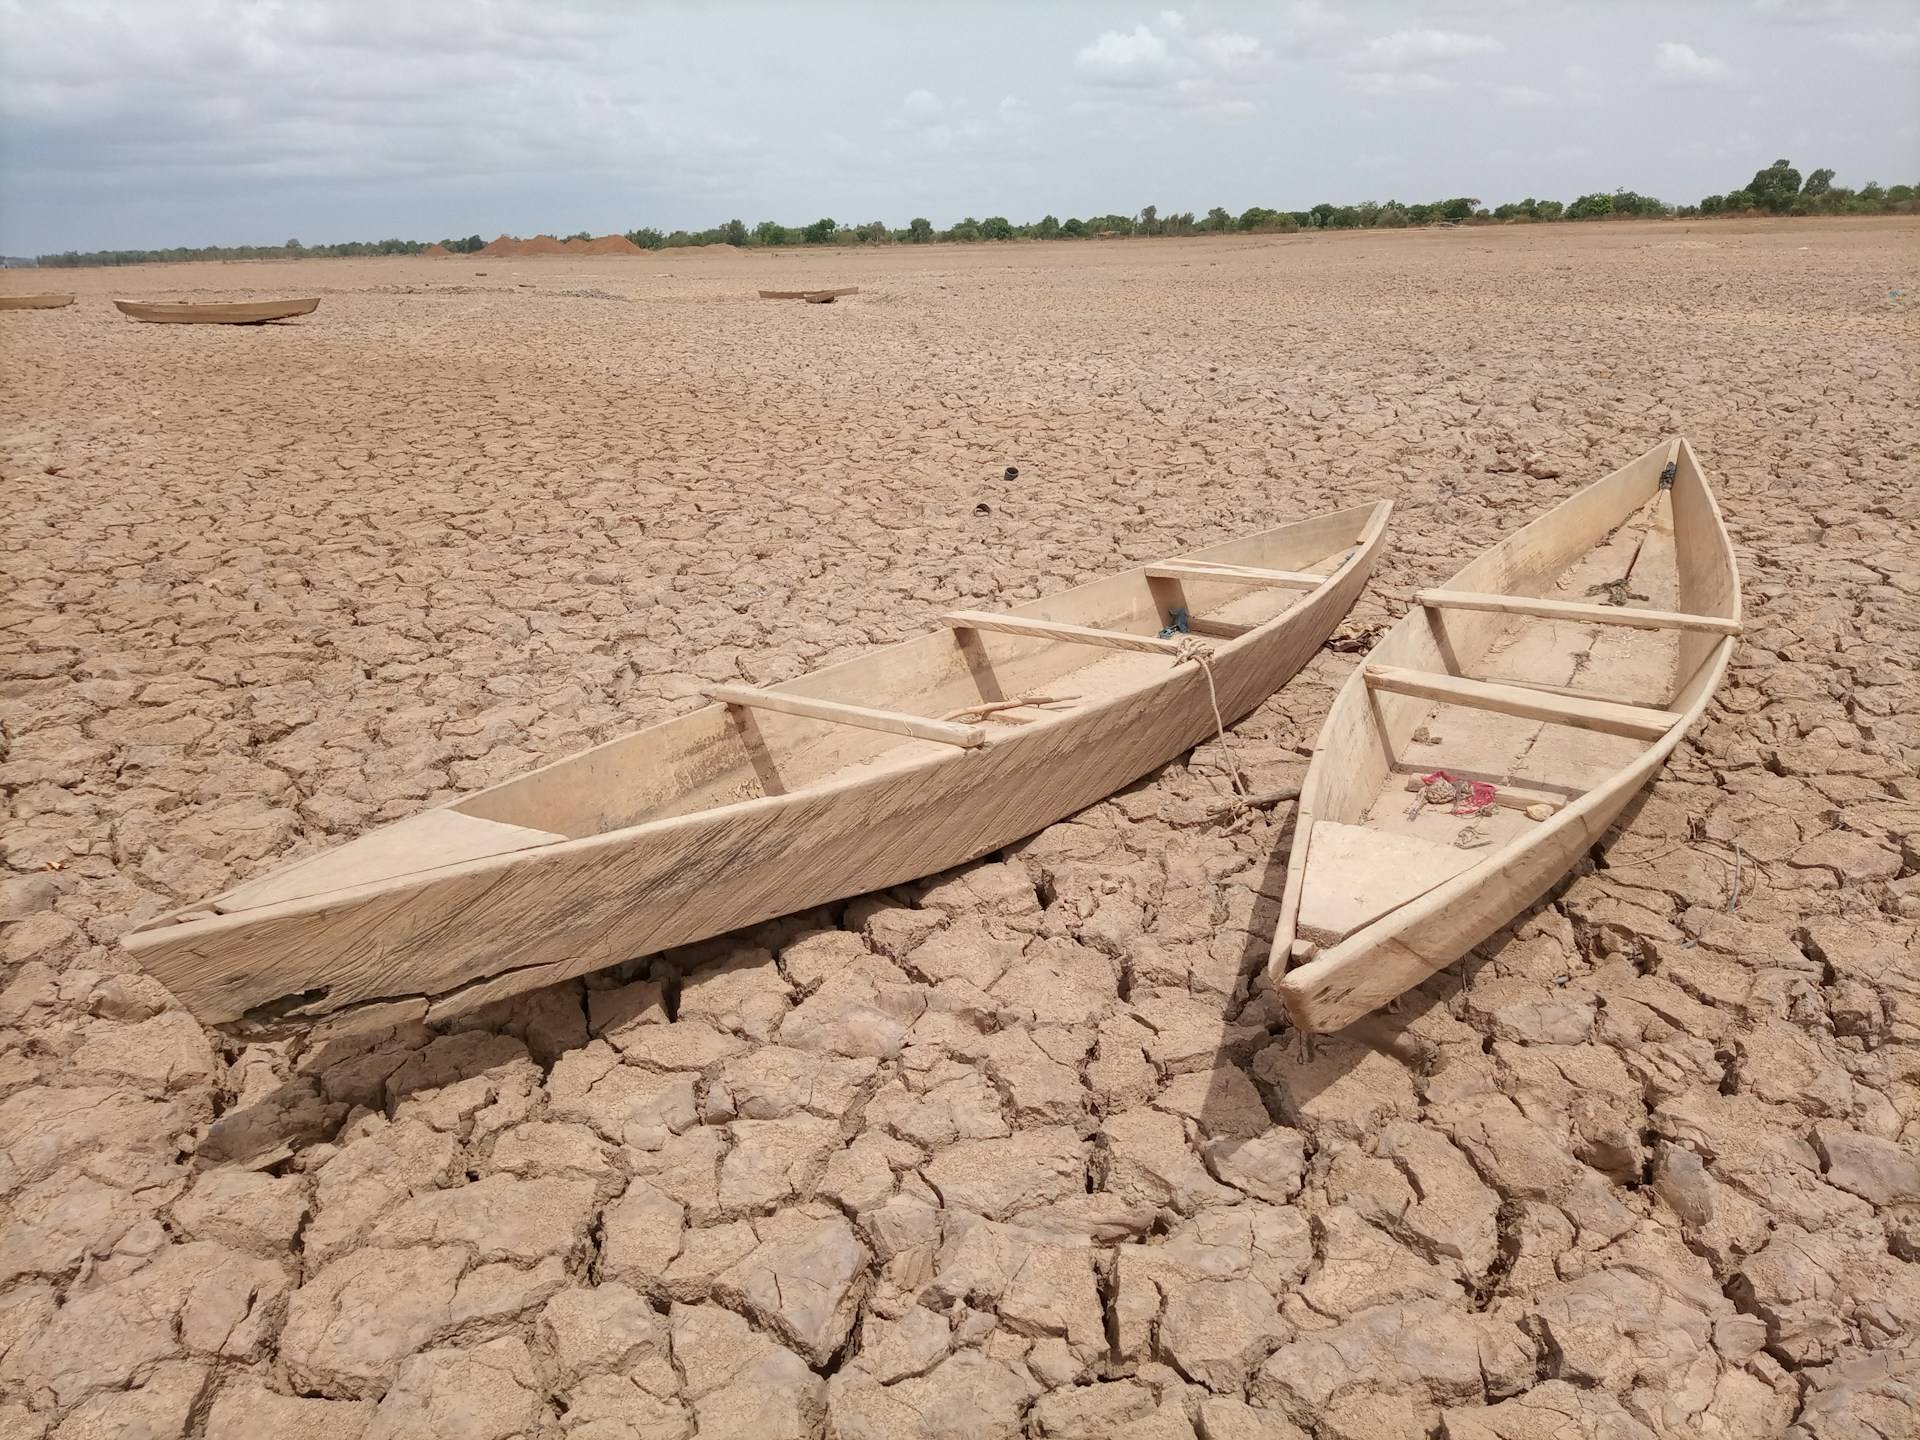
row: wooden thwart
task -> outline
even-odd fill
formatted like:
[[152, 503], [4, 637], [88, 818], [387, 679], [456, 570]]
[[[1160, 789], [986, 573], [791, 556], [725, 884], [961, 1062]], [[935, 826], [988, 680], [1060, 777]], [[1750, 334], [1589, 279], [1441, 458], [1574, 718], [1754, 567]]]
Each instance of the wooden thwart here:
[[1433, 589], [1418, 592], [1415, 602], [1428, 609], [1450, 609], [1492, 612], [1549, 619], [1606, 624], [1653, 630], [1668, 629], [1737, 636], [1743, 628], [1739, 620], [1716, 616], [1631, 608], [1485, 593]]
[[1260, 588], [1316, 589], [1327, 581], [1327, 576], [1288, 571], [1272, 570], [1210, 562], [1171, 561], [1147, 566], [1144, 573], [1151, 579], [1172, 579], [1184, 581], [1203, 581], [1226, 585], [1237, 585]]
[[1175, 641], [1034, 618], [972, 611], [957, 611], [942, 617], [942, 622], [951, 628], [1004, 633], [1074, 643], [1173, 656], [1179, 654], [1180, 644]]
[[1204, 617], [1190, 617], [1187, 623], [1190, 633], [1208, 638], [1235, 639], [1250, 632], [1257, 627], [1249, 624], [1208, 619]]
[[1390, 666], [1369, 664], [1364, 667], [1365, 682], [1370, 688], [1444, 703], [1594, 731], [1643, 739], [1657, 739], [1683, 718], [1669, 711], [1596, 700], [1582, 700], [1509, 685], [1461, 678]]
[[753, 708], [953, 745], [962, 748], [975, 748], [985, 743], [986, 735], [980, 727], [756, 688], [744, 685], [723, 685], [703, 691], [709, 701], [740, 707]]

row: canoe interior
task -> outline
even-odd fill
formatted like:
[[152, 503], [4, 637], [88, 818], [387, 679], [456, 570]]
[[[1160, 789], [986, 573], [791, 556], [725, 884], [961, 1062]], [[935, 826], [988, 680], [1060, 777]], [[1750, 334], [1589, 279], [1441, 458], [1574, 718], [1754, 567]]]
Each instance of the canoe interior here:
[[[1301, 803], [1312, 819], [1299, 903], [1296, 957], [1350, 939], [1421, 896], [1489, 861], [1541, 824], [1526, 814], [1527, 801], [1561, 808], [1606, 785], [1645, 754], [1654, 742], [1369, 688], [1357, 675], [1331, 709]], [[1738, 618], [1733, 559], [1693, 452], [1684, 442], [1664, 443], [1568, 500], [1465, 567], [1444, 589], [1592, 604], [1608, 602], [1611, 583], [1624, 580], [1628, 608]], [[1686, 710], [1697, 696], [1695, 681], [1723, 644], [1716, 634], [1416, 606], [1379, 641], [1366, 664], [1482, 680], [1661, 710]], [[1408, 790], [1409, 780], [1438, 771], [1495, 785], [1507, 801], [1483, 816], [1457, 816]], [[1670, 491], [1658, 483], [1671, 453], [1676, 467]]]
[[[712, 705], [617, 739], [247, 882], [195, 909], [229, 915], [496, 855], [607, 833], [725, 806], [844, 782], [950, 751], [944, 744], [763, 710]], [[765, 689], [936, 719], [969, 706], [1024, 697], [1073, 697], [1064, 714], [1165, 679], [1168, 658], [994, 632], [941, 629]], [[1014, 607], [1005, 613], [1154, 637], [1178, 608], [1199, 621], [1253, 627], [1277, 619], [1312, 593], [1219, 580], [1148, 578], [1145, 566]], [[1377, 508], [1367, 504], [1189, 553], [1181, 559], [1321, 575], [1332, 575], [1356, 549]], [[991, 729], [997, 735], [1060, 717], [1036, 709], [1006, 713]]]

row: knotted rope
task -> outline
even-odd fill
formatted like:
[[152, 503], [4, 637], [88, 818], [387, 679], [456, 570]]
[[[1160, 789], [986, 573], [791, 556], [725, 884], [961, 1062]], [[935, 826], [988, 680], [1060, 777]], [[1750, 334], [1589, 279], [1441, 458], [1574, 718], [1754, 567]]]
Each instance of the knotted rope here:
[[1219, 705], [1211, 664], [1213, 656], [1212, 648], [1201, 639], [1190, 634], [1182, 634], [1173, 657], [1173, 665], [1177, 667], [1190, 661], [1198, 664], [1206, 680], [1212, 712], [1216, 723], [1216, 734], [1224, 755], [1234, 795], [1235, 809], [1247, 808], [1251, 803], [1251, 792], [1241, 772], [1226, 736], [1224, 721]]

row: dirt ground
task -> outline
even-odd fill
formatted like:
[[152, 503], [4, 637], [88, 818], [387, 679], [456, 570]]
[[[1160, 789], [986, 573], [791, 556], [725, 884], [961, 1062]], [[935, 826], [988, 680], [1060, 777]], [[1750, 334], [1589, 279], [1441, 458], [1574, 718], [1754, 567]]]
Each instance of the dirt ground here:
[[[383, 260], [3, 274], [4, 290], [77, 289], [70, 310], [0, 313], [0, 780], [6, 804], [0, 892], [0, 1432], [8, 1436], [405, 1437], [1382, 1437], [1875, 1437], [1920, 1434], [1920, 726], [1920, 538], [1914, 369], [1917, 222], [1615, 226], [620, 260]], [[1249, 826], [1194, 823], [1226, 787], [1216, 743], [987, 863], [501, 1004], [458, 1030], [244, 1047], [203, 1030], [115, 947], [129, 924], [324, 844], [694, 705], [703, 682], [769, 682], [921, 630], [946, 607], [992, 607], [1308, 512], [1391, 495], [1390, 546], [1354, 619], [1383, 619], [1505, 532], [1672, 433], [1689, 435], [1719, 492], [1742, 566], [1750, 625], [1718, 703], [1621, 829], [1553, 898], [1412, 997], [1303, 1055], [1255, 974], [1274, 920], [1291, 807]], [[1296, 780], [1349, 654], [1329, 651], [1234, 733], [1259, 789]], [[258, 297], [319, 294], [309, 319], [244, 330], [131, 324], [107, 298]], [[848, 285], [863, 293], [830, 307], [757, 302], [754, 288]]]

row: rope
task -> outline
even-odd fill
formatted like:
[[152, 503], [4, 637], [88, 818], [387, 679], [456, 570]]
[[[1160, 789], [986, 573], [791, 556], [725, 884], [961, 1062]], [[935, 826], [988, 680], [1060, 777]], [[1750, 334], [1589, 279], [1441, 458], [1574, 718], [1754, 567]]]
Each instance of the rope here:
[[1241, 772], [1226, 736], [1223, 716], [1219, 706], [1211, 664], [1213, 653], [1211, 647], [1197, 637], [1188, 634], [1181, 638], [1173, 659], [1175, 667], [1192, 661], [1199, 665], [1206, 680], [1212, 712], [1216, 723], [1216, 734], [1224, 754], [1237, 808], [1244, 808], [1250, 803], [1251, 791]]

